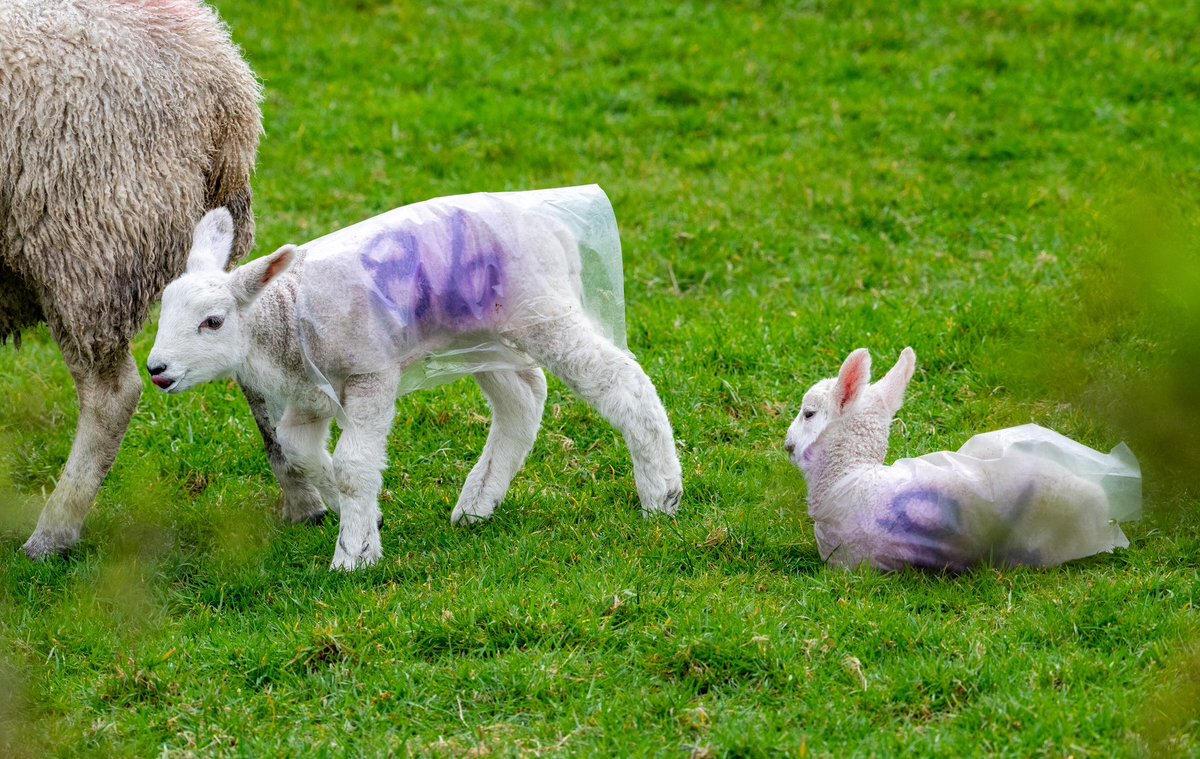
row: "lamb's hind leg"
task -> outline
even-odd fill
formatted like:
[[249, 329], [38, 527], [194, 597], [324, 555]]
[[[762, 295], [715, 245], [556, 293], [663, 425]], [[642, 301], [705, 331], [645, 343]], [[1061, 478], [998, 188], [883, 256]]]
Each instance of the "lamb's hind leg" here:
[[30, 559], [39, 560], [65, 551], [78, 542], [83, 524], [103, 480], [112, 466], [140, 396], [142, 384], [132, 354], [123, 353], [100, 365], [81, 367], [68, 359], [76, 387], [79, 406], [79, 416], [76, 433], [70, 454], [58, 483], [41, 514], [35, 531], [23, 546]]
[[534, 443], [540, 425], [547, 393], [545, 376], [540, 370], [483, 372], [475, 376], [491, 407], [493, 420], [482, 455], [467, 478], [451, 518], [454, 524], [473, 522], [489, 518], [506, 493], [515, 474], [519, 471]]
[[605, 338], [581, 315], [569, 315], [561, 318], [544, 320], [514, 336], [520, 347], [560, 378], [621, 432], [631, 452], [639, 495], [644, 515], [656, 512], [672, 515], [677, 511], [682, 492], [681, 469], [675, 449], [672, 430], [664, 408], [651, 381], [636, 361]]

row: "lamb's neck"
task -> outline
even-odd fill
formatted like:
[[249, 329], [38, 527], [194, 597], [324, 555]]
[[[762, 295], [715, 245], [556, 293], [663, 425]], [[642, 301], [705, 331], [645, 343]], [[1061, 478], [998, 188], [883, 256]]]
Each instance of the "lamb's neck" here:
[[237, 374], [239, 382], [246, 384], [267, 398], [275, 397], [292, 386], [307, 380], [296, 317], [296, 298], [298, 279], [295, 274], [288, 272], [277, 278], [264, 289], [247, 315], [248, 354]]
[[814, 445], [816, 449], [812, 466], [808, 469], [809, 499], [811, 503], [821, 502], [835, 485], [844, 478], [854, 475], [862, 475], [883, 466], [887, 451], [890, 420], [870, 415], [844, 418], [838, 426], [827, 429]]

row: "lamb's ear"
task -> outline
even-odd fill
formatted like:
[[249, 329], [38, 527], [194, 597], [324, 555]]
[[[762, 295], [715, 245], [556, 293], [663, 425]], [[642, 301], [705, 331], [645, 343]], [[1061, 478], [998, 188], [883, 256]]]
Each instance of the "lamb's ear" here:
[[832, 392], [833, 410], [837, 413], [843, 413], [861, 397], [870, 380], [870, 373], [871, 361], [869, 353], [866, 349], [860, 348], [851, 353], [844, 362], [841, 368]]
[[285, 271], [294, 261], [296, 246], [288, 244], [269, 255], [252, 261], [239, 267], [233, 272], [231, 284], [235, 298], [244, 305], [254, 300], [270, 282]]
[[902, 352], [895, 366], [874, 386], [889, 412], [894, 414], [902, 406], [906, 389], [913, 376], [915, 368], [915, 353], [911, 347], [906, 347]]
[[192, 246], [188, 257], [186, 269], [189, 273], [201, 271], [224, 271], [230, 258], [234, 237], [234, 223], [231, 215], [225, 207], [219, 207], [208, 212], [197, 224], [194, 230]]

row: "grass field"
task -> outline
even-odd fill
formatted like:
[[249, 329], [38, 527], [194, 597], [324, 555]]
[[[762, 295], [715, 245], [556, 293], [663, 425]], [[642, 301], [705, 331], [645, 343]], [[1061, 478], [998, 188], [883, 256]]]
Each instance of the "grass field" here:
[[[44, 329], [0, 358], [0, 754], [13, 755], [475, 756], [531, 754], [718, 756], [1200, 755], [1200, 530], [1196, 518], [1199, 407], [1189, 371], [1200, 344], [1195, 295], [1200, 213], [1200, 7], [1187, 2], [1092, 0], [730, 3], [220, 1], [218, 6], [265, 85], [265, 131], [255, 183], [260, 253], [432, 195], [598, 183], [610, 194], [623, 232], [630, 345], [658, 386], [678, 436], [686, 491], [678, 519], [641, 519], [628, 454], [616, 433], [554, 380], [540, 442], [491, 524], [456, 530], [448, 514], [487, 433], [486, 403], [470, 381], [400, 399], [384, 487], [384, 562], [350, 576], [328, 572], [338, 526], [287, 527], [276, 517], [277, 490], [243, 398], [231, 382], [168, 398], [148, 387], [78, 549], [67, 559], [33, 566], [18, 552], [69, 451], [76, 411], [67, 372]], [[1125, 437], [1144, 458], [1148, 518], [1127, 528], [1131, 549], [1048, 571], [982, 570], [961, 577], [836, 572], [819, 562], [801, 482], [781, 446], [803, 390], [861, 345], [887, 365], [909, 343], [918, 353], [918, 373], [892, 436], [892, 457], [957, 447], [974, 432], [1035, 420], [1102, 449]], [[134, 348], [143, 363], [154, 335], [151, 322]]]

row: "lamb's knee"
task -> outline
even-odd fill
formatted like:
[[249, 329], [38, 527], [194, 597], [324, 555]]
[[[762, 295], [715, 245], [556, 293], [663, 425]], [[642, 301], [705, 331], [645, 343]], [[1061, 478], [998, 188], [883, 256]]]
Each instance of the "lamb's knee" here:
[[374, 497], [382, 486], [382, 473], [386, 465], [386, 457], [384, 452], [356, 450], [347, 453], [340, 445], [333, 457], [333, 467], [336, 484], [340, 492], [346, 497], [352, 499]]
[[532, 404], [540, 409], [544, 407], [548, 394], [548, 390], [547, 381], [544, 372], [540, 369], [532, 369], [519, 372], [518, 375], [530, 390], [531, 394]]

